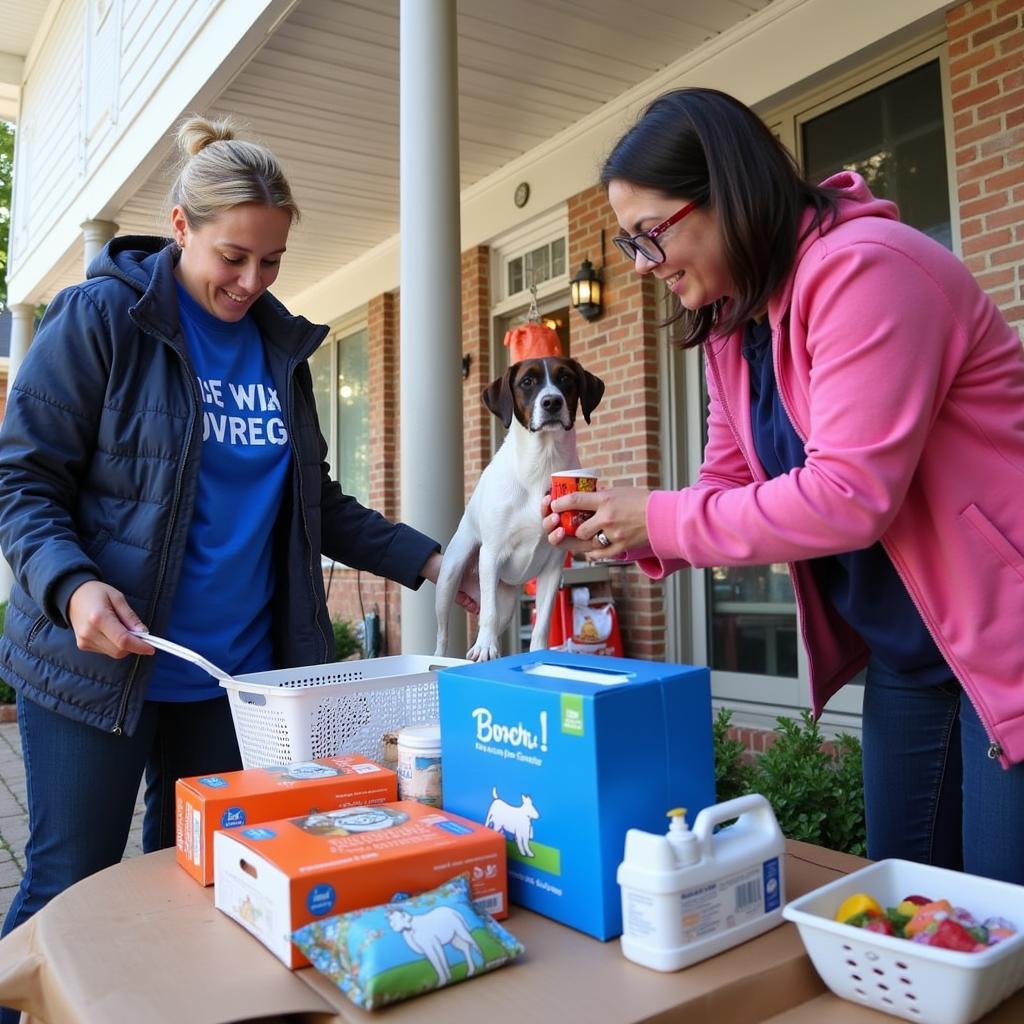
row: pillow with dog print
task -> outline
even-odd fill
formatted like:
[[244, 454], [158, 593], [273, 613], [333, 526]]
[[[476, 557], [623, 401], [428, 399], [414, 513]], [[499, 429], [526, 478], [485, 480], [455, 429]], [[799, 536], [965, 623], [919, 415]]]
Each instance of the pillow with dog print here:
[[521, 943], [471, 901], [468, 875], [460, 875], [436, 888], [416, 896], [312, 922], [290, 936], [308, 960], [358, 1006], [371, 1010], [455, 983], [506, 964], [525, 951]]

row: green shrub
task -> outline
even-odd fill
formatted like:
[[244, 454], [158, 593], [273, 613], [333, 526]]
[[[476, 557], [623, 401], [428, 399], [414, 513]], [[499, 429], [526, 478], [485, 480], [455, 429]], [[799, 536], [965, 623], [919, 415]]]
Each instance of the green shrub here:
[[778, 739], [757, 761], [753, 786], [771, 802], [783, 831], [788, 837], [864, 856], [866, 847], [860, 741], [846, 734], [836, 741], [834, 754], [822, 749], [823, 737], [810, 712], [804, 710], [799, 721], [780, 717], [777, 721]]
[[748, 792], [759, 792], [771, 803], [783, 833], [790, 838], [862, 856], [866, 856], [866, 831], [864, 813], [861, 743], [855, 736], [841, 735], [834, 742], [834, 753], [822, 748], [823, 739], [818, 725], [807, 710], [796, 720], [781, 717], [777, 719], [777, 740], [771, 748], [747, 765], [742, 757], [743, 745], [727, 736], [731, 712], [722, 710], [714, 722], [717, 797], [719, 801]]
[[732, 710], [721, 708], [713, 722], [713, 741], [714, 749], [716, 801], [720, 803], [751, 792], [754, 768], [745, 754], [746, 748], [742, 741], [729, 738], [728, 733], [732, 717]]
[[[0, 679], [0, 704], [9, 704], [15, 702], [15, 693], [8, 683]], [[3, 633], [6, 615], [7, 606], [7, 602], [0, 602], [0, 634]]]
[[836, 786], [837, 805], [829, 818], [831, 844], [834, 848], [862, 856], [867, 856], [866, 829], [863, 784], [862, 750], [860, 741], [854, 736], [843, 734], [836, 738], [836, 757], [833, 769]]
[[345, 660], [356, 653], [361, 653], [362, 649], [361, 643], [353, 625], [346, 620], [335, 618], [332, 623], [335, 641], [335, 660], [340, 661]]

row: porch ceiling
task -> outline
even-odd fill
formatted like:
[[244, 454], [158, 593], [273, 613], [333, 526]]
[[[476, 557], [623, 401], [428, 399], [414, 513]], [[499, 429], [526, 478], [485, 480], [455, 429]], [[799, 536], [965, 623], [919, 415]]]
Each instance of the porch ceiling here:
[[47, 10], [48, 0], [0, 0], [0, 23], [3, 27], [3, 32], [0, 36], [0, 119], [13, 121], [17, 119], [21, 83], [24, 71], [24, 62], [30, 51], [32, 43], [42, 23]]
[[42, 23], [50, 0], [0, 0], [0, 22], [3, 26], [3, 34], [0, 38], [0, 53], [25, 58], [28, 54], [37, 32]]
[[[289, 240], [289, 253], [274, 291], [286, 299], [314, 285], [325, 276], [398, 232], [399, 220], [399, 0], [302, 0], [211, 109], [212, 114], [234, 113], [277, 152], [284, 163], [303, 216]], [[764, 0], [458, 0], [458, 26], [461, 184], [463, 190], [490, 175], [718, 34], [769, 4]], [[122, 232], [163, 232], [163, 200], [173, 175], [170, 156], [122, 209], [118, 219]]]

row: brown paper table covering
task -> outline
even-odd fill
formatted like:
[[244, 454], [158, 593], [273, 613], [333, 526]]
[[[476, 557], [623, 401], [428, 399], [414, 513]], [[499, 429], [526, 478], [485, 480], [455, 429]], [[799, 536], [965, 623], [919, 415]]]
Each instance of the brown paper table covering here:
[[[683, 971], [663, 975], [625, 960], [616, 940], [605, 944], [517, 907], [505, 924], [526, 945], [528, 955], [509, 967], [371, 1015], [357, 1008], [313, 968], [290, 972], [254, 938], [212, 906], [213, 888], [202, 889], [175, 864], [173, 850], [127, 860], [76, 885], [0, 943], [0, 1003], [24, 1009], [31, 1024], [181, 1024], [224, 1024], [259, 1020], [267, 1024], [363, 1024], [372, 1019], [421, 1024], [455, 1024], [485, 1020], [490, 1024], [544, 1024], [549, 1021], [582, 1020], [611, 1024], [682, 1021], [698, 1024], [819, 1024], [882, 1024], [895, 1019], [835, 998], [824, 987], [806, 955], [794, 925], [788, 924]], [[787, 842], [786, 887], [790, 899], [865, 864], [861, 859], [800, 843]], [[987, 1024], [1024, 1021], [1024, 992], [983, 1018]]]

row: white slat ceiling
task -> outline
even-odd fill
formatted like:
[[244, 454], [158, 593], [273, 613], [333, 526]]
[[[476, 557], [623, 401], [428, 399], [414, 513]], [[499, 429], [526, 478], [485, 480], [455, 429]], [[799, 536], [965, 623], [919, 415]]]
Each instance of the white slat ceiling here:
[[24, 74], [24, 62], [45, 15], [47, 6], [46, 0], [0, 0], [0, 92], [0, 119], [16, 120], [18, 115], [20, 90]]
[[[399, 0], [303, 0], [223, 94], [211, 113], [238, 115], [283, 161], [304, 218], [289, 239], [289, 250], [275, 292], [286, 299], [399, 231]], [[770, 2], [765, 0], [461, 0], [458, 5], [461, 187], [481, 180]], [[122, 232], [161, 232], [164, 195], [173, 172], [166, 163], [135, 195], [118, 217]]]
[[0, 53], [10, 54], [24, 58], [28, 53], [48, 6], [47, 0], [5, 0], [0, 5], [0, 23], [3, 27], [0, 37]]

